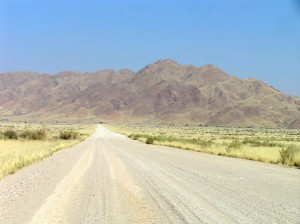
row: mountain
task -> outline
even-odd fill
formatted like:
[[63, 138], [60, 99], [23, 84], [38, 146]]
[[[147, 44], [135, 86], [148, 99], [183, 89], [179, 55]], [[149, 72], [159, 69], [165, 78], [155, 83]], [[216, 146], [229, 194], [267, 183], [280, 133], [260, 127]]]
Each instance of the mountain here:
[[62, 121], [92, 120], [97, 121], [140, 122], [162, 123], [244, 127], [277, 127], [300, 128], [300, 99], [283, 93], [259, 80], [250, 78], [242, 80], [234, 76], [230, 76], [220, 69], [212, 65], [206, 65], [198, 68], [192, 65], [181, 65], [171, 59], [158, 61], [145, 67], [136, 73], [127, 69], [117, 71], [111, 70], [103, 70], [93, 73], [83, 73], [72, 71], [60, 72], [54, 75], [29, 72], [0, 73], [0, 119], [17, 120]]

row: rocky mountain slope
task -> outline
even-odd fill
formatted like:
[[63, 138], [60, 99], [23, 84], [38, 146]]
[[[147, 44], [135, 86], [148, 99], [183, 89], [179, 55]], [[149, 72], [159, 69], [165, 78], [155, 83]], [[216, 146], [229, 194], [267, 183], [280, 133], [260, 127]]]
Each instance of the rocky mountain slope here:
[[71, 71], [61, 72], [53, 75], [30, 72], [13, 72], [0, 74], [0, 119], [37, 120], [74, 120], [83, 119], [104, 120], [124, 122], [141, 122], [164, 123], [248, 127], [279, 127], [300, 128], [300, 99], [284, 94], [272, 87], [259, 80], [249, 78], [244, 80], [229, 75], [213, 65], [206, 65], [199, 68], [191, 65], [181, 65], [172, 60], [160, 60], [153, 64], [148, 65], [136, 73], [127, 69], [123, 69], [116, 72], [112, 70], [103, 70], [93, 73], [83, 73]]

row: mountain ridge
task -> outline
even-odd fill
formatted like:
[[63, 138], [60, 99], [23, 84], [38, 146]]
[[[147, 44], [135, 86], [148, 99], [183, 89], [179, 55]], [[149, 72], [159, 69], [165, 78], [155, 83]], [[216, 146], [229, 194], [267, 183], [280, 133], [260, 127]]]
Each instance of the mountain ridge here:
[[64, 71], [51, 75], [45, 73], [41, 74], [33, 72], [20, 72], [0, 73], [0, 119], [19, 120], [45, 120], [49, 121], [64, 120], [100, 120], [122, 122], [145, 122], [223, 126], [246, 127], [267, 127], [290, 128], [300, 128], [300, 98], [283, 93], [260, 80], [249, 78], [243, 80], [228, 74], [219, 68], [209, 64], [199, 67], [191, 65], [181, 65], [171, 59], [157, 61], [142, 68], [136, 73], [128, 69], [121, 69], [117, 71], [110, 69], [101, 70], [91, 73], [84, 73], [73, 71]]

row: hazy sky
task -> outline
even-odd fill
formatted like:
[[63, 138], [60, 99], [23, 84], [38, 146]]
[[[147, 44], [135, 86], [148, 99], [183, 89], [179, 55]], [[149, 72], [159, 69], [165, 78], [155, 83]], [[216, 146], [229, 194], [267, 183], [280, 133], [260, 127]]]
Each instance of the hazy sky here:
[[260, 79], [286, 93], [300, 96], [300, 0], [253, 0], [249, 1], [239, 0], [143, 0], [72, 1], [52, 0], [45, 1], [19, 0], [0, 0], [0, 72], [17, 71], [33, 71], [52, 74], [64, 70], [74, 70], [84, 72], [92, 72], [106, 68], [118, 69], [127, 68], [137, 71], [146, 65], [161, 59], [171, 58], [181, 64], [192, 64], [198, 66], [213, 64], [229, 74], [242, 78], [252, 77]]

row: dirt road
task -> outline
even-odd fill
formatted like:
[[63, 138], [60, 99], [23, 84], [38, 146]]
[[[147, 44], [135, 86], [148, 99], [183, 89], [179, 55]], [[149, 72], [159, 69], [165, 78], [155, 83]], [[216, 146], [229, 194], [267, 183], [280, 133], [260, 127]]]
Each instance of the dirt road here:
[[0, 224], [16, 223], [18, 224], [29, 223], [53, 224], [58, 223], [110, 223], [114, 224], [123, 223], [232, 223], [300, 223], [300, 171], [296, 169], [231, 158], [222, 157], [190, 151], [144, 144], [121, 135], [113, 133], [100, 126], [92, 137], [76, 146], [59, 152], [41, 162], [25, 168], [13, 175], [7, 177], [0, 181]]

